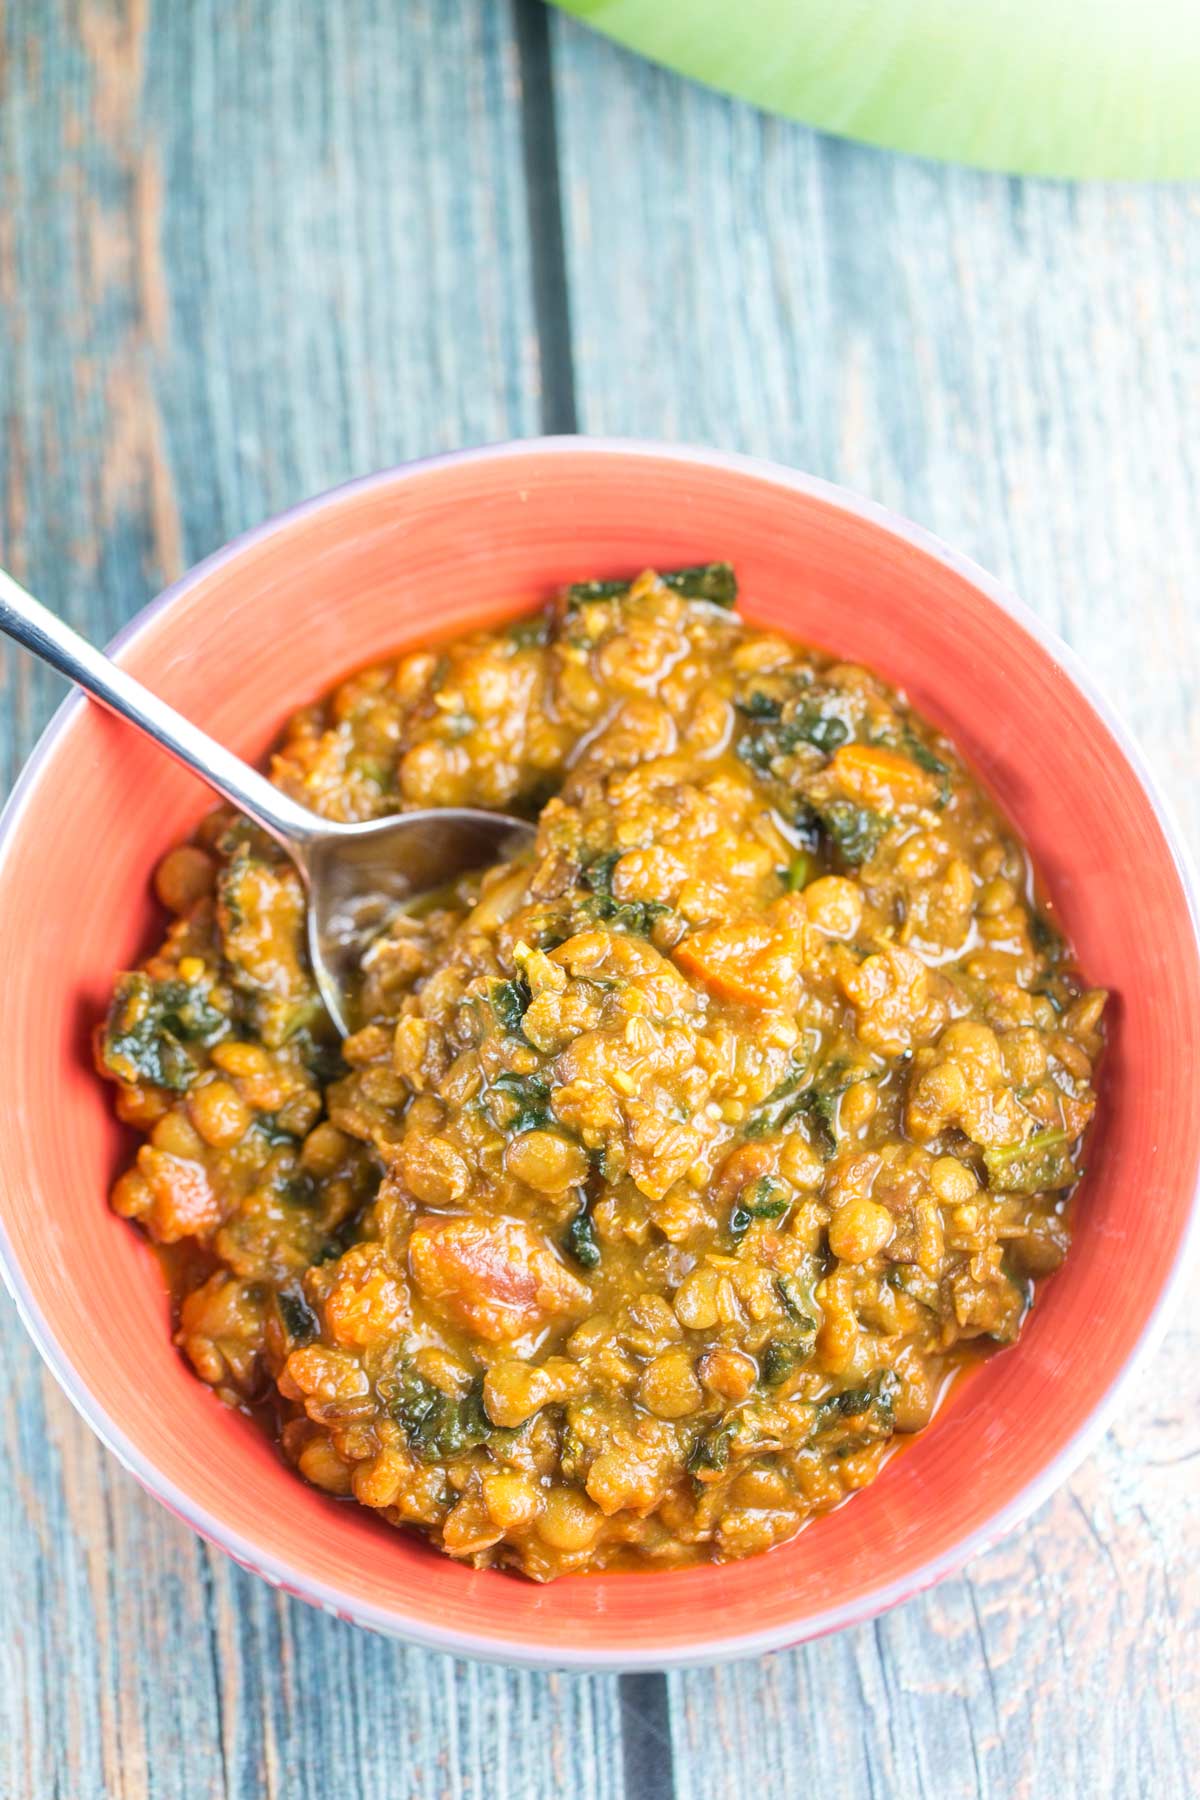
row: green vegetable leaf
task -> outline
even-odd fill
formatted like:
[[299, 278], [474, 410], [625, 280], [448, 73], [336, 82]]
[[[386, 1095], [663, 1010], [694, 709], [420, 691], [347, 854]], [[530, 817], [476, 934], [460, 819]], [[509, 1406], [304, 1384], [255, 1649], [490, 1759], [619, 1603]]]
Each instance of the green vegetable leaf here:
[[808, 852], [801, 850], [793, 857], [785, 873], [784, 882], [787, 892], [797, 892], [803, 890], [816, 875], [816, 865], [814, 857]]
[[[732, 565], [722, 562], [687, 566], [676, 570], [660, 572], [658, 577], [664, 586], [688, 599], [704, 601], [725, 608], [733, 608], [737, 599], [737, 581]], [[566, 590], [567, 605], [570, 610], [589, 603], [620, 599], [628, 595], [632, 580], [599, 579], [569, 584]]]
[[660, 578], [665, 586], [689, 599], [702, 600], [727, 609], [735, 607], [738, 596], [738, 588], [734, 568], [727, 562], [713, 562], [706, 564], [693, 565], [662, 573]]
[[819, 823], [832, 842], [845, 865], [856, 868], [869, 861], [888, 827], [889, 821], [877, 812], [850, 802], [838, 800], [819, 811]]
[[743, 1138], [756, 1139], [783, 1128], [801, 1106], [796, 1093], [807, 1072], [805, 1065], [790, 1070], [772, 1092], [751, 1114], [742, 1129]]
[[594, 1223], [586, 1204], [568, 1225], [565, 1238], [565, 1249], [583, 1268], [592, 1269], [598, 1267], [601, 1261], [601, 1250]]
[[1034, 909], [1030, 915], [1030, 936], [1035, 950], [1053, 966], [1062, 959], [1065, 948], [1064, 940], [1059, 932], [1042, 911]]
[[501, 1122], [503, 1130], [513, 1135], [529, 1130], [543, 1128], [552, 1123], [552, 1115], [549, 1105], [550, 1086], [545, 1078], [537, 1074], [523, 1075], [506, 1072], [495, 1077], [491, 1084], [492, 1091], [507, 1097], [511, 1107], [508, 1118]]
[[906, 726], [902, 735], [902, 751], [925, 772], [944, 777], [951, 774], [951, 766], [938, 756], [917, 734], [911, 726]]
[[277, 1304], [281, 1320], [290, 1340], [296, 1345], [306, 1345], [318, 1335], [319, 1321], [303, 1296], [298, 1292], [280, 1291], [277, 1296]]
[[1070, 1154], [1071, 1136], [1065, 1129], [1049, 1129], [1036, 1134], [1017, 1146], [984, 1148], [983, 1157], [990, 1189], [1006, 1192], [1031, 1194], [1064, 1188], [1073, 1184], [1078, 1176]]
[[894, 1431], [894, 1400], [899, 1388], [898, 1378], [890, 1368], [875, 1372], [865, 1383], [829, 1396], [817, 1405], [812, 1435], [833, 1438], [832, 1446], [840, 1454], [846, 1454], [881, 1438], [890, 1437]]
[[506, 629], [505, 635], [516, 648], [531, 648], [545, 645], [551, 639], [551, 621], [549, 615], [544, 610], [513, 621]]
[[599, 854], [581, 869], [581, 880], [591, 895], [581, 903], [580, 910], [589, 919], [605, 923], [628, 935], [649, 936], [657, 919], [669, 913], [670, 907], [658, 901], [620, 901], [612, 893], [613, 872], [623, 853], [618, 849]]
[[569, 584], [564, 592], [568, 608], [573, 609], [586, 604], [622, 598], [628, 594], [631, 584], [630, 580], [594, 579]]
[[528, 983], [522, 978], [493, 982], [489, 996], [493, 1012], [504, 1031], [515, 1034], [520, 1034], [523, 1017], [533, 998]]
[[585, 886], [594, 894], [603, 898], [612, 899], [612, 879], [614, 870], [623, 853], [618, 850], [611, 850], [597, 855], [582, 868], [581, 877]]
[[794, 1324], [815, 1329], [813, 1322], [814, 1316], [819, 1311], [813, 1290], [817, 1277], [815, 1266], [811, 1273], [804, 1279], [793, 1273], [785, 1273], [777, 1276], [774, 1285], [782, 1307], [787, 1316]]
[[701, 1480], [724, 1471], [728, 1464], [732, 1442], [736, 1433], [736, 1421], [725, 1420], [714, 1429], [697, 1438], [688, 1457], [687, 1465], [688, 1471]]
[[783, 705], [782, 700], [761, 690], [753, 690], [735, 702], [738, 710], [748, 718], [760, 721], [777, 721], [781, 717]]
[[212, 1044], [229, 1030], [229, 1017], [211, 1002], [211, 987], [174, 978], [157, 980], [140, 971], [119, 976], [100, 1043], [100, 1059], [106, 1072], [129, 1084], [148, 1083], [176, 1092], [186, 1091], [195, 1080], [201, 1065], [186, 1046]]
[[838, 1112], [841, 1095], [845, 1090], [845, 1086], [821, 1087], [814, 1085], [798, 1097], [797, 1107], [804, 1112], [811, 1123], [818, 1147], [828, 1156], [835, 1155], [838, 1145]]
[[461, 1455], [485, 1442], [494, 1429], [486, 1413], [483, 1401], [483, 1374], [478, 1375], [464, 1393], [457, 1397], [445, 1394], [411, 1369], [405, 1372], [390, 1403], [392, 1416], [404, 1431], [411, 1448], [426, 1461], [449, 1459]]
[[762, 1383], [768, 1387], [780, 1386], [811, 1358], [818, 1328], [813, 1320], [804, 1321], [812, 1329], [804, 1336], [772, 1339], [763, 1353], [760, 1366]]
[[741, 733], [736, 746], [738, 757], [759, 774], [773, 774], [776, 760], [788, 756], [802, 744], [807, 744], [829, 755], [850, 738], [850, 729], [841, 718], [811, 697], [799, 702], [782, 703], [758, 690], [754, 690], [738, 703], [739, 709], [751, 722]]
[[792, 1205], [792, 1194], [785, 1184], [771, 1177], [762, 1177], [743, 1191], [730, 1215], [729, 1230], [736, 1239], [742, 1237], [754, 1219], [772, 1220], [783, 1217]]
[[279, 1124], [273, 1113], [258, 1113], [253, 1120], [253, 1127], [271, 1146], [296, 1146], [302, 1134], [288, 1130]]

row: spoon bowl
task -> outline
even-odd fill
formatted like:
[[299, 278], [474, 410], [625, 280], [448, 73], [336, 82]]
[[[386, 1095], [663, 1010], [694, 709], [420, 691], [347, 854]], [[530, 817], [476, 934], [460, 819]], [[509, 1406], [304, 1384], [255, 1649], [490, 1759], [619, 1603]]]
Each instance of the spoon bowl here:
[[326, 1009], [343, 1037], [355, 1029], [355, 996], [363, 957], [370, 943], [382, 934], [399, 911], [462, 874], [517, 855], [535, 839], [534, 827], [512, 816], [469, 808], [434, 808], [355, 825], [323, 828], [293, 853], [306, 883], [308, 938], [311, 965]]
[[461, 874], [517, 852], [533, 841], [534, 827], [508, 815], [467, 808], [426, 809], [355, 824], [330, 823], [297, 802], [159, 698], [37, 601], [11, 576], [0, 569], [0, 629], [80, 686], [95, 701], [131, 723], [200, 777], [285, 848], [298, 869], [306, 889], [308, 943], [313, 974], [330, 1019], [344, 1038], [354, 1029], [355, 998], [363, 953], [401, 908], [441, 888]]

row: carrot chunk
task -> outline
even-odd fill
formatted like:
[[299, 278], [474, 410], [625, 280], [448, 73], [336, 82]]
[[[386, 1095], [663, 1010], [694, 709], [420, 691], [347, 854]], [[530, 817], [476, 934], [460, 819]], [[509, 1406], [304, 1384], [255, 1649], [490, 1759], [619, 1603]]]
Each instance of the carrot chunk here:
[[936, 780], [908, 757], [885, 748], [850, 742], [837, 750], [830, 763], [830, 771], [837, 783], [849, 797], [868, 807], [884, 811], [903, 805], [925, 806], [933, 803], [938, 791]]
[[785, 1007], [796, 1002], [802, 984], [806, 945], [804, 932], [782, 919], [774, 920], [769, 916], [692, 933], [677, 946], [673, 955], [678, 966], [701, 982], [716, 999], [757, 1007]]
[[540, 1236], [519, 1219], [484, 1219], [458, 1215], [422, 1218], [414, 1228], [409, 1243], [409, 1266], [420, 1292], [452, 1316], [458, 1324], [495, 1343], [543, 1326], [553, 1317], [581, 1310], [590, 1300], [589, 1290], [570, 1272]]

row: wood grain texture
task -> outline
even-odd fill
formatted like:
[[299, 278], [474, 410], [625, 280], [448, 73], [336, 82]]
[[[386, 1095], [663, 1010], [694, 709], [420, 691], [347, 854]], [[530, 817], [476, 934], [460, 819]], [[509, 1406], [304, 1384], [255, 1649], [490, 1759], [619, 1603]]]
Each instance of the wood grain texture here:
[[[924, 523], [1010, 582], [1075, 648], [1138, 734], [1189, 832], [1200, 843], [1200, 438], [1200, 192], [1020, 183], [883, 156], [797, 129], [672, 79], [559, 19], [554, 36], [579, 428], [678, 437], [775, 457], [869, 493]], [[1200, 1751], [1200, 1399], [1193, 1379], [1200, 1333], [1186, 1315], [1127, 1397], [1114, 1428], [1068, 1486], [1026, 1528], [954, 1579], [875, 1624], [764, 1663], [671, 1676], [677, 1792], [682, 1800], [773, 1789], [907, 1797], [1193, 1794]]]
[[[582, 429], [696, 439], [777, 456], [875, 493], [981, 557], [1071, 638], [1135, 725], [1195, 838], [1200, 537], [1200, 193], [1011, 183], [894, 159], [816, 138], [648, 69], [559, 18], [539, 63], [534, 0], [189, 0], [0, 0], [0, 558], [94, 636], [107, 636], [177, 570], [280, 506], [354, 473], [427, 451], [535, 430], [577, 414]], [[255, 1796], [581, 1796], [663, 1793], [662, 1768], [623, 1763], [616, 1681], [512, 1674], [403, 1650], [287, 1601], [205, 1548], [134, 1485], [76, 1419], [0, 1300], [0, 1797], [4, 1800], [251, 1800]], [[763, 1663], [670, 1678], [674, 1783], [681, 1800], [757, 1790], [896, 1796], [1187, 1795], [1200, 1757], [1198, 1328], [1183, 1319], [1095, 1456], [1032, 1524], [953, 1581], [872, 1626]], [[0, 756], [10, 779], [58, 697], [50, 677], [0, 653]], [[565, 282], [546, 253], [546, 220], [561, 194]], [[549, 93], [521, 92], [539, 68], [554, 81]]]

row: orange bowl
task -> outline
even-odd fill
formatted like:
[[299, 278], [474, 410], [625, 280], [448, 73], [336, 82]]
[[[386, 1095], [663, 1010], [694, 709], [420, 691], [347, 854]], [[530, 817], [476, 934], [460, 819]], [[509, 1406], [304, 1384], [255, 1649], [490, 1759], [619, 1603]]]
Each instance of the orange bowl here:
[[245, 757], [261, 757], [290, 711], [363, 662], [525, 608], [563, 580], [727, 557], [737, 565], [748, 617], [874, 666], [958, 743], [1028, 843], [1090, 979], [1115, 991], [1099, 1116], [1076, 1206], [1076, 1241], [1064, 1268], [1046, 1284], [1019, 1345], [992, 1358], [870, 1488], [769, 1555], [717, 1568], [567, 1578], [545, 1587], [453, 1564], [416, 1538], [302, 1484], [251, 1422], [223, 1408], [170, 1348], [168, 1300], [154, 1254], [105, 1202], [123, 1148], [108, 1094], [89, 1069], [88, 1030], [104, 1008], [111, 972], [147, 950], [157, 928], [147, 880], [156, 858], [206, 810], [207, 791], [135, 734], [77, 697], [64, 704], [29, 764], [0, 825], [0, 978], [9, 1046], [0, 1260], [27, 1327], [74, 1404], [137, 1479], [198, 1531], [273, 1583], [347, 1618], [443, 1650], [549, 1667], [659, 1667], [771, 1650], [866, 1617], [920, 1590], [1010, 1529], [1063, 1479], [1101, 1429], [1121, 1383], [1158, 1334], [1195, 1225], [1200, 1119], [1196, 1102], [1200, 961], [1184, 856], [1137, 753], [1064, 648], [986, 575], [914, 527], [824, 483], [735, 457], [649, 445], [569, 439], [500, 446], [386, 472], [311, 501], [222, 550], [164, 594], [122, 635], [115, 652], [125, 666]]

